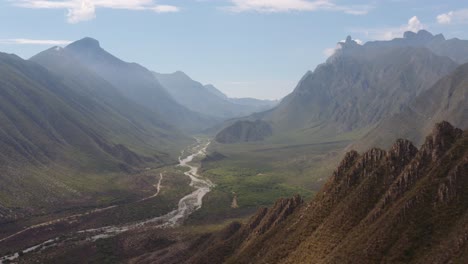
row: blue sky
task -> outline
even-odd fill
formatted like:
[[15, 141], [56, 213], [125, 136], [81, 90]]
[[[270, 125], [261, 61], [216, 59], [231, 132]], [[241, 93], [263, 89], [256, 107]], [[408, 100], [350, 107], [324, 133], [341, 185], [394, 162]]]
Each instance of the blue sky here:
[[49, 47], [89, 36], [99, 40], [103, 48], [126, 61], [137, 62], [152, 70], [165, 73], [181, 70], [202, 83], [211, 83], [230, 96], [277, 99], [291, 92], [298, 81], [307, 70], [312, 70], [331, 53], [337, 42], [349, 35], [362, 41], [397, 37], [407, 30], [427, 29], [433, 33], [442, 33], [449, 38], [456, 37], [468, 40], [468, 2], [457, 0], [386, 0], [376, 1], [354, 0], [350, 1], [314, 0], [0, 0], [0, 51], [11, 53], [27, 58]]

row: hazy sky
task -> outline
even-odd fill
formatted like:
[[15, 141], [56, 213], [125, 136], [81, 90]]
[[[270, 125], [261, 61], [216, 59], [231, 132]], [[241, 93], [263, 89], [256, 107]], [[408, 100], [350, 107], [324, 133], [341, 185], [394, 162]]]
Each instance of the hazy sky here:
[[370, 1], [361, 0], [341, 1], [315, 0], [0, 0], [0, 51], [11, 53], [27, 58], [51, 46], [59, 45], [88, 36], [98, 39], [106, 50], [127, 61], [137, 62], [155, 71], [165, 73], [181, 70], [202, 83], [211, 83], [230, 96], [235, 97], [279, 98], [291, 92], [304, 73], [322, 63], [333, 50], [336, 43], [349, 35], [364, 42], [375, 39], [387, 39], [401, 36], [404, 31], [424, 28], [434, 33], [443, 33], [446, 37], [468, 39], [468, 2], [459, 0], [392, 0]]

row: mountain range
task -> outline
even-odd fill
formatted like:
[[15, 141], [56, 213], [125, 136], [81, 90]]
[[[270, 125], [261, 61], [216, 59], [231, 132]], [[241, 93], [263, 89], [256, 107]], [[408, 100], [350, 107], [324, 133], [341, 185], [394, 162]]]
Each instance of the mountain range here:
[[83, 65], [90, 69], [102, 78], [107, 81], [120, 91], [124, 96], [156, 113], [181, 129], [188, 132], [196, 132], [212, 125], [216, 124], [217, 120], [213, 117], [196, 113], [177, 103], [174, 99], [158, 81], [152, 72], [137, 63], [128, 63], [114, 56], [103, 49], [97, 40], [90, 38], [84, 38], [69, 45], [64, 49]]
[[[456, 39], [447, 40], [441, 35], [434, 36], [425, 30], [417, 32], [406, 32], [403, 38], [399, 38], [388, 41], [380, 41], [370, 42], [360, 45], [349, 37], [343, 42], [338, 43], [338, 49], [325, 63], [318, 66], [313, 72], [309, 72], [302, 78], [293, 92], [282, 100], [277, 107], [272, 110], [250, 116], [249, 120], [261, 119], [272, 126], [274, 135], [297, 133], [309, 138], [331, 138], [354, 131], [361, 136], [388, 117], [400, 113], [412, 102], [432, 87], [437, 81], [453, 72], [468, 56], [468, 42]], [[453, 120], [455, 125], [465, 126]], [[458, 103], [457, 108], [464, 105]]]
[[193, 111], [208, 115], [214, 116], [220, 118], [227, 119], [237, 117], [246, 116], [255, 112], [261, 112], [269, 109], [275, 106], [277, 102], [268, 100], [261, 100], [250, 98], [230, 98], [216, 88], [212, 85], [203, 85], [196, 81], [193, 80], [183, 72], [179, 71], [171, 74], [154, 73], [156, 78], [167, 90], [177, 102]]

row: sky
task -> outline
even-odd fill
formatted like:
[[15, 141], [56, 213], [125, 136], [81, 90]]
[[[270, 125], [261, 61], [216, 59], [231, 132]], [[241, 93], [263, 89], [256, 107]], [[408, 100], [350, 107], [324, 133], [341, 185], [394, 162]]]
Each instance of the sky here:
[[448, 38], [468, 39], [468, 1], [454, 0], [298, 0], [0, 0], [0, 51], [16, 54], [26, 59], [45, 49], [57, 45], [61, 46], [84, 37], [92, 37], [100, 41], [102, 47], [111, 53], [126, 61], [139, 63], [151, 70], [163, 73], [182, 71], [201, 83], [212, 84], [231, 97], [251, 97], [265, 99], [279, 99], [291, 92], [304, 74], [326, 60], [332, 54], [337, 42], [345, 39], [349, 35], [359, 42], [389, 39], [402, 36], [404, 32], [425, 29], [435, 34], [442, 33]]

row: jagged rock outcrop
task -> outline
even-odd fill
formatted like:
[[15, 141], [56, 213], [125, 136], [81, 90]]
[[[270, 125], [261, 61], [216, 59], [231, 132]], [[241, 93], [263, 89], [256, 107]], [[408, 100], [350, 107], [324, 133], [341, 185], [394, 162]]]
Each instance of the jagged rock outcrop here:
[[230, 144], [231, 143], [248, 142], [261, 141], [268, 137], [272, 135], [273, 131], [271, 125], [264, 121], [259, 120], [255, 121], [241, 120], [225, 128], [216, 135], [215, 140], [220, 143]]
[[468, 132], [455, 128], [447, 122], [438, 123], [419, 151], [412, 143], [406, 140], [397, 140], [390, 150], [372, 149], [361, 155], [354, 151], [347, 153], [342, 161], [322, 190], [310, 203], [303, 204], [299, 197], [279, 200], [271, 209], [262, 208], [245, 224], [234, 223], [218, 234], [213, 234], [201, 245], [187, 263], [468, 263]]
[[[280, 199], [270, 208], [262, 208], [258, 210], [256, 214], [251, 217], [247, 223], [243, 224], [236, 222], [232, 223], [217, 234], [213, 234], [203, 242], [199, 240], [195, 241], [190, 249], [193, 252], [192, 257], [184, 261], [186, 263], [196, 263], [200, 264], [207, 263], [222, 263], [228, 261], [229, 256], [240, 252], [261, 237], [267, 234], [271, 230], [277, 226], [279, 226], [288, 219], [288, 217], [298, 210], [303, 203], [302, 198], [298, 195], [291, 198], [284, 198]], [[204, 252], [199, 255], [198, 252]]]

